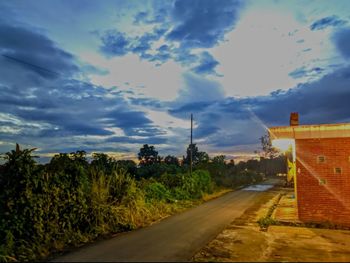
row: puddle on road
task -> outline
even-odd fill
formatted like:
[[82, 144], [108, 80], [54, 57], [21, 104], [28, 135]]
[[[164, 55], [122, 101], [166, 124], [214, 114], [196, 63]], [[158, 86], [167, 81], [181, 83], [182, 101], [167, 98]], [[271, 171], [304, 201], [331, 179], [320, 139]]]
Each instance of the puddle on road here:
[[265, 185], [259, 184], [261, 185], [257, 184], [259, 185], [253, 185], [242, 189], [242, 190], [249, 191], [265, 191], [273, 187], [275, 185], [269, 185], [263, 184]]

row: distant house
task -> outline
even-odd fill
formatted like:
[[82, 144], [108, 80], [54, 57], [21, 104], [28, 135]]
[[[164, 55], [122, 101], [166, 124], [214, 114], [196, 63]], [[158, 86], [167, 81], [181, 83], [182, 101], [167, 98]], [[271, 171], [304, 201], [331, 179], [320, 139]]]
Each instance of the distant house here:
[[295, 186], [299, 220], [306, 222], [331, 222], [335, 224], [350, 226], [350, 123], [334, 124], [308, 125], [298, 125], [298, 115], [295, 112], [291, 117], [291, 126], [275, 127], [268, 128], [272, 140], [277, 139], [292, 139], [295, 148], [294, 150], [296, 170]]

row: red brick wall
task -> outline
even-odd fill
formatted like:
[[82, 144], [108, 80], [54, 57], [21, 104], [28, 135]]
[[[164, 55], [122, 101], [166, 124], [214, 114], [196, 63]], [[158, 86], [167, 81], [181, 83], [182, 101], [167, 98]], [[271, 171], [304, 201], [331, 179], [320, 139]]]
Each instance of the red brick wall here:
[[[350, 138], [329, 138], [325, 139], [304, 139], [296, 140], [296, 152], [297, 160], [296, 164], [297, 176], [297, 192], [299, 220], [306, 222], [324, 222], [329, 221], [338, 224], [346, 225], [350, 226]], [[325, 163], [318, 163], [316, 158], [320, 155], [325, 156]], [[342, 168], [342, 174], [335, 174], [334, 170], [335, 166]], [[320, 186], [319, 179], [326, 179], [326, 184]]]

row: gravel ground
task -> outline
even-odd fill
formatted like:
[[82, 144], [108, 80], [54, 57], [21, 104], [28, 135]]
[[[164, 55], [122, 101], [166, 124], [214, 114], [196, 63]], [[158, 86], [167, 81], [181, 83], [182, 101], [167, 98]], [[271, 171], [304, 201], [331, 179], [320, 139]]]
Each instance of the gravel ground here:
[[350, 262], [350, 231], [286, 226], [270, 226], [267, 231], [261, 231], [256, 221], [267, 213], [268, 209], [278, 200], [278, 196], [286, 191], [282, 188], [275, 187], [263, 193], [260, 199], [247, 209], [241, 217], [237, 218], [222, 232], [217, 237], [196, 253], [192, 260], [198, 262], [218, 261], [221, 262], [255, 262], [259, 261], [278, 262], [339, 262]]

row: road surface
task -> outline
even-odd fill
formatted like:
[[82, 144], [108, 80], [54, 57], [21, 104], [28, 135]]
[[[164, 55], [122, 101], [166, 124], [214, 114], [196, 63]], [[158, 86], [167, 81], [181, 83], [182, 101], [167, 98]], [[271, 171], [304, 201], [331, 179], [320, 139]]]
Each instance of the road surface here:
[[[54, 261], [67, 261], [71, 262], [76, 261], [92, 261], [96, 262], [101, 261], [134, 261], [153, 261], [189, 261], [195, 253], [213, 239], [231, 222], [242, 214], [258, 198], [261, 192], [268, 189], [263, 186], [243, 189], [228, 193], [223, 196], [181, 213], [167, 218], [159, 222], [148, 227], [121, 234], [111, 239], [97, 242], [83, 247], [67, 254], [54, 259]], [[264, 185], [272, 185], [278, 182], [275, 180], [264, 182]]]

